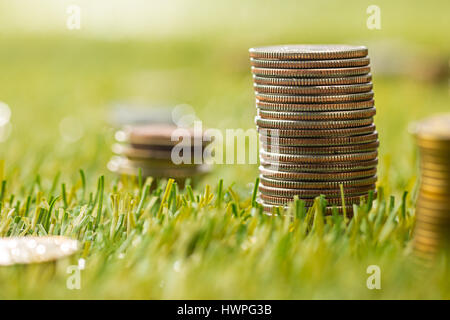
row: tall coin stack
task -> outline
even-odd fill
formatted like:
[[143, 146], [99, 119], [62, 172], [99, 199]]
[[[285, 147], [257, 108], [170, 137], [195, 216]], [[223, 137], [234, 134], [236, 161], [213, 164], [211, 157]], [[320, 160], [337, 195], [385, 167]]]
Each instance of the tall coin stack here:
[[271, 212], [275, 206], [286, 206], [296, 195], [305, 201], [308, 207], [312, 205], [315, 197], [325, 195], [329, 206], [335, 206], [342, 212], [340, 184], [344, 188], [346, 212], [352, 212], [352, 204], [360, 202], [361, 197], [368, 197], [369, 191], [375, 190], [377, 161], [378, 136], [373, 120], [375, 113], [368, 53], [367, 48], [360, 46], [338, 45], [285, 45], [253, 48], [249, 49], [258, 114], [255, 119], [259, 133], [261, 147], [260, 152], [260, 202], [266, 211]]
[[[210, 143], [211, 139], [209, 138], [204, 139], [204, 132], [197, 132], [191, 129], [181, 128], [171, 124], [149, 124], [145, 125], [138, 125], [128, 126], [123, 130], [118, 131], [116, 134], [117, 143], [113, 145], [112, 149], [115, 155], [108, 164], [108, 168], [112, 171], [121, 174], [132, 176], [137, 176], [140, 170], [144, 177], [150, 176], [156, 178], [174, 178], [182, 187], [187, 178], [197, 178], [207, 173], [211, 170], [211, 166], [204, 163], [204, 148]], [[180, 163], [173, 158], [172, 151], [175, 146], [179, 146], [175, 154], [188, 161]], [[176, 130], [184, 136], [177, 140], [171, 138]], [[183, 154], [186, 150], [189, 154]], [[196, 158], [201, 161], [195, 161]]]
[[450, 114], [432, 117], [421, 122], [416, 126], [415, 130], [416, 140], [419, 148], [420, 156], [420, 167], [421, 173], [419, 194], [416, 209], [416, 225], [414, 233], [414, 251], [417, 257], [429, 262], [432, 262], [440, 250], [450, 250]]

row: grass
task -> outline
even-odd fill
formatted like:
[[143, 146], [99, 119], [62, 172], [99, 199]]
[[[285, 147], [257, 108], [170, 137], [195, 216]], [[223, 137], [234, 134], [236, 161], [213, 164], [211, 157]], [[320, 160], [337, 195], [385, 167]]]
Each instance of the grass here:
[[[405, 195], [399, 199], [385, 196], [382, 187], [379, 191], [378, 201], [354, 205], [355, 215], [352, 220], [337, 214], [325, 217], [322, 213], [326, 200], [318, 196], [313, 207], [306, 211], [303, 201], [296, 199], [288, 210], [279, 216], [266, 216], [255, 201], [257, 180], [251, 197], [242, 198], [230, 187], [225, 187], [221, 179], [214, 191], [208, 184], [202, 192], [194, 192], [189, 184], [183, 191], [170, 179], [157, 184], [150, 178], [141, 185], [138, 179], [123, 177], [114, 181], [105, 181], [103, 176], [99, 178], [96, 191], [85, 186], [83, 171], [72, 187], [62, 184], [54, 190], [42, 188], [37, 180], [28, 195], [22, 197], [9, 193], [7, 183], [2, 190], [2, 212], [0, 222], [0, 236], [47, 235], [62, 235], [79, 239], [82, 246], [80, 252], [74, 257], [52, 264], [0, 268], [0, 277], [3, 287], [0, 299], [21, 298], [137, 298], [163, 299], [168, 298], [242, 298], [275, 299], [322, 298], [450, 298], [448, 262], [443, 258], [433, 269], [420, 269], [411, 257], [410, 246], [415, 219], [412, 200]], [[79, 258], [87, 259], [86, 267], [81, 273], [81, 290], [66, 289], [67, 266], [76, 263]], [[366, 288], [367, 268], [371, 265], [381, 266], [382, 289], [373, 291]], [[425, 270], [427, 281], [420, 281]]]
[[[288, 213], [294, 218], [264, 216], [255, 203], [257, 165], [220, 165], [198, 185], [181, 189], [167, 181], [153, 182], [114, 176], [106, 170], [115, 129], [107, 122], [111, 103], [115, 101], [149, 102], [156, 105], [192, 104], [205, 126], [216, 128], [254, 128], [253, 118], [256, 113], [247, 50], [253, 45], [283, 43], [366, 43], [371, 54], [372, 42], [396, 39], [448, 55], [447, 26], [448, 1], [435, 1], [414, 5], [406, 1], [378, 1], [382, 14], [382, 30], [372, 31], [365, 27], [367, 3], [354, 1], [343, 10], [339, 4], [325, 1], [299, 5], [297, 1], [286, 1], [282, 8], [250, 1], [244, 4], [199, 7], [191, 3], [192, 11], [179, 9], [182, 32], [177, 33], [158, 26], [158, 19], [146, 19], [156, 24], [154, 32], [138, 37], [128, 36], [121, 19], [114, 21], [111, 32], [120, 36], [103, 38], [91, 33], [92, 20], [87, 19], [80, 33], [57, 29], [65, 25], [57, 10], [52, 20], [44, 2], [37, 15], [18, 6], [12, 14], [10, 2], [0, 1], [2, 23], [0, 57], [0, 100], [8, 104], [12, 111], [9, 137], [0, 136], [1, 186], [0, 236], [62, 234], [81, 240], [82, 250], [73, 258], [53, 264], [0, 268], [0, 299], [23, 298], [427, 298], [450, 298], [448, 261], [441, 260], [433, 270], [416, 271], [410, 257], [412, 232], [415, 219], [416, 154], [413, 141], [408, 132], [408, 123], [435, 113], [448, 111], [448, 82], [425, 82], [406, 77], [387, 77], [374, 72], [373, 79], [377, 113], [375, 120], [380, 137], [378, 198], [371, 207], [362, 203], [351, 222], [337, 216], [322, 217], [322, 198], [311, 211], [305, 212], [301, 201], [296, 201]], [[86, 260], [81, 290], [67, 290], [68, 266], [76, 263], [80, 257]], [[368, 265], [380, 265], [382, 278], [382, 290], [367, 290]], [[53, 21], [55, 30], [42, 27], [44, 20]]]

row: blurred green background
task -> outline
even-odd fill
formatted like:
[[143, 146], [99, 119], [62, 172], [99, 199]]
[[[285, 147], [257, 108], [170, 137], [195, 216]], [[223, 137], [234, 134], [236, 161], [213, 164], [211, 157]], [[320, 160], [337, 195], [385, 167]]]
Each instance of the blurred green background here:
[[[380, 176], [395, 193], [409, 187], [415, 175], [412, 139], [406, 130], [411, 121], [434, 113], [449, 110], [448, 56], [450, 51], [448, 14], [450, 7], [449, 1], [340, 1], [130, 1], [111, 1], [1, 0], [0, 5], [0, 100], [8, 105], [11, 111], [10, 123], [1, 130], [1, 158], [5, 159], [6, 175], [21, 177], [14, 182], [25, 183], [38, 171], [44, 183], [49, 183], [57, 170], [67, 179], [76, 176], [79, 168], [85, 169], [91, 179], [105, 173], [113, 132], [107, 121], [112, 103], [120, 101], [172, 106], [181, 103], [191, 104], [205, 126], [219, 128], [254, 128], [253, 118], [256, 113], [247, 50], [253, 46], [292, 43], [343, 43], [367, 45], [373, 64], [374, 89], [377, 109], [376, 123], [380, 136]], [[217, 166], [209, 181], [225, 176], [228, 183], [238, 180], [242, 185], [255, 180], [257, 165]], [[365, 24], [369, 16], [365, 10], [372, 4], [379, 6], [381, 14], [381, 30], [369, 30]], [[69, 30], [66, 25], [69, 5], [78, 5], [81, 10], [81, 29]]]

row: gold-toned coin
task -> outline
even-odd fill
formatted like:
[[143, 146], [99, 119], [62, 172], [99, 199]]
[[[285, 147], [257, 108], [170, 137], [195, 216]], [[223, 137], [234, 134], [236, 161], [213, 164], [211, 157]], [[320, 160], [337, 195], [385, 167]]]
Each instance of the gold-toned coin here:
[[415, 128], [413, 130], [418, 140], [418, 144], [421, 141], [426, 141], [438, 143], [442, 143], [448, 146], [450, 139], [450, 113], [447, 114], [437, 115], [429, 118], [416, 124]]
[[40, 237], [32, 236], [27, 236], [23, 237], [12, 237], [0, 238], [0, 266], [5, 266], [41, 263], [58, 260], [72, 255], [78, 251], [79, 246], [78, 241], [64, 237], [58, 236], [44, 236]]

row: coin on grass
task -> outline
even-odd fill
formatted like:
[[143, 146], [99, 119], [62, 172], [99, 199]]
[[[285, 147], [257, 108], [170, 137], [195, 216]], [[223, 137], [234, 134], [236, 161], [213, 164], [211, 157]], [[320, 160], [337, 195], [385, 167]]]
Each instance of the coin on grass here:
[[184, 144], [185, 143], [190, 146], [196, 143], [201, 145], [210, 143], [212, 138], [205, 136], [204, 132], [195, 130], [190, 128], [182, 128], [168, 124], [153, 124], [151, 125], [143, 125], [127, 127], [125, 130], [125, 141], [118, 141], [121, 142], [128, 142], [133, 145], [138, 145], [142, 146], [149, 145], [156, 146], [154, 145], [172, 146], [180, 143]]
[[373, 99], [374, 95], [372, 91], [367, 92], [350, 94], [332, 95], [293, 95], [271, 94], [267, 94], [256, 92], [255, 93], [256, 98], [261, 101], [265, 101], [277, 103], [332, 103], [349, 102], [370, 100]]
[[262, 77], [276, 77], [287, 78], [291, 77], [294, 78], [298, 77], [311, 78], [317, 78], [340, 77], [365, 75], [370, 73], [370, 67], [366, 66], [360, 67], [337, 68], [311, 69], [284, 69], [268, 68], [252, 67], [251, 70], [254, 75]]
[[295, 138], [306, 137], [310, 138], [329, 137], [346, 137], [360, 135], [369, 134], [375, 132], [376, 126], [373, 124], [366, 126], [349, 128], [331, 129], [304, 130], [290, 129], [280, 129], [262, 128], [258, 127], [258, 132], [263, 135], [267, 136], [276, 137], [286, 137]]
[[[259, 190], [262, 194], [274, 196], [292, 197], [296, 195], [301, 199], [307, 199], [314, 198], [320, 195], [324, 195], [328, 197], [338, 197], [342, 195], [340, 189], [290, 189], [286, 188], [268, 187], [263, 185], [259, 185]], [[360, 188], [356, 187], [352, 187], [344, 189], [344, 196], [354, 196], [366, 194], [371, 190], [375, 190], [375, 185], [368, 185]]]
[[374, 99], [368, 100], [351, 102], [339, 103], [328, 103], [324, 104], [318, 103], [311, 104], [289, 103], [281, 103], [264, 101], [256, 99], [256, 106], [261, 110], [273, 111], [288, 112], [300, 112], [304, 111], [309, 112], [332, 111], [341, 111], [372, 108], [374, 105]]
[[[147, 159], [152, 161], [157, 160], [165, 160], [171, 162], [172, 152], [172, 146], [166, 150], [162, 149], [160, 150], [152, 148], [141, 148], [134, 146], [123, 144], [115, 144], [111, 147], [114, 154], [126, 157], [129, 159]], [[183, 158], [184, 152], [187, 147], [186, 147], [179, 150], [178, 156], [184, 159], [186, 158], [190, 158], [192, 163], [196, 152], [200, 155], [203, 155], [204, 148], [200, 147], [195, 148], [193, 147], [187, 150], [191, 153]]]
[[301, 45], [297, 44], [290, 44], [288, 45], [281, 45], [257, 47], [249, 49], [250, 57], [258, 59], [296, 60], [306, 60], [329, 59], [345, 59], [363, 57], [367, 56], [368, 52], [367, 48], [363, 46], [343, 45], [337, 44], [321, 45], [305, 44]]
[[275, 179], [267, 177], [260, 175], [261, 184], [272, 187], [286, 188], [303, 189], [321, 189], [340, 188], [340, 184], [344, 187], [357, 187], [371, 185], [375, 184], [378, 181], [376, 176], [365, 178], [349, 180], [335, 181], [294, 181]]
[[376, 174], [376, 168], [360, 171], [343, 172], [327, 173], [319, 172], [321, 173], [307, 172], [283, 172], [281, 171], [268, 169], [264, 167], [260, 166], [259, 171], [263, 176], [276, 179], [291, 180], [319, 181], [336, 181], [356, 179], [365, 178], [373, 176]]
[[313, 60], [271, 60], [251, 58], [250, 61], [252, 66], [256, 67], [267, 68], [296, 69], [326, 68], [339, 68], [350, 67], [365, 66], [369, 65], [370, 61], [369, 57], [362, 57], [360, 58], [343, 59]]
[[257, 92], [265, 94], [271, 94], [294, 95], [321, 95], [344, 94], [359, 93], [368, 92], [372, 90], [372, 83], [368, 83], [366, 84], [343, 85], [321, 86], [284, 86], [262, 85], [255, 84], [253, 89]]
[[[288, 204], [293, 201], [293, 197], [270, 196], [268, 195], [260, 194], [259, 197], [265, 202], [269, 204], [282, 205]], [[360, 204], [362, 199], [367, 199], [368, 195], [363, 195], [359, 196], [355, 196], [345, 197], [345, 205]], [[340, 196], [335, 198], [326, 198], [328, 205], [342, 205], [342, 200]], [[314, 203], [314, 199], [302, 199], [307, 205], [311, 205]], [[376, 196], [376, 193], [373, 194]]]
[[64, 237], [58, 236], [44, 236], [40, 237], [34, 236], [27, 236], [23, 237], [12, 237], [0, 238], [0, 266], [4, 266], [41, 263], [58, 260], [72, 255], [77, 252], [79, 246], [78, 241]]
[[[277, 205], [267, 204], [262, 201], [258, 198], [258, 203], [263, 207], [263, 211], [267, 213], [265, 214], [271, 215], [275, 213], [278, 209], [284, 210], [288, 210], [290, 206], [282, 205]], [[340, 206], [336, 206], [332, 207], [326, 207], [324, 212], [322, 213], [325, 215], [329, 215], [333, 214], [333, 209], [334, 211], [335, 209], [338, 214], [342, 214], [344, 211], [344, 208]], [[352, 217], [353, 213], [353, 206], [346, 206], [345, 211], [348, 217]], [[305, 209], [309, 209], [309, 207], [305, 207]]]
[[322, 86], [341, 85], [362, 84], [371, 82], [373, 76], [369, 73], [364, 75], [356, 76], [343, 77], [321, 78], [288, 78], [262, 77], [254, 75], [253, 76], [254, 83], [260, 85], [287, 86]]
[[273, 145], [290, 146], [334, 146], [355, 145], [374, 142], [378, 140], [378, 134], [375, 130], [375, 132], [368, 134], [355, 136], [341, 137], [317, 138], [288, 138], [272, 136], [260, 135], [260, 142]]

